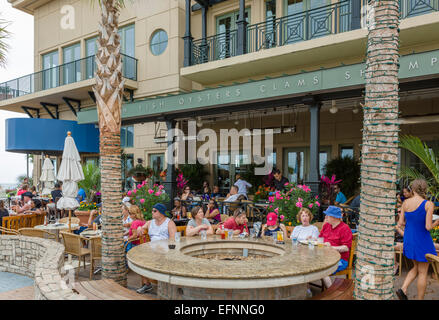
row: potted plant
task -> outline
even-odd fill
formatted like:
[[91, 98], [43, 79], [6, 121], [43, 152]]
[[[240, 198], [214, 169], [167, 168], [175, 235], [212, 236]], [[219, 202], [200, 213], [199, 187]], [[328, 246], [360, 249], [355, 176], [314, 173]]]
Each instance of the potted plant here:
[[255, 193], [253, 200], [256, 202], [258, 201], [262, 201], [267, 200], [270, 192], [274, 191], [274, 188], [263, 185], [260, 185]]
[[127, 172], [127, 176], [132, 176], [137, 183], [141, 183], [152, 176], [153, 175], [153, 171], [150, 167], [146, 167], [142, 166], [143, 160], [139, 158], [138, 160], [138, 164]]
[[80, 204], [79, 208], [76, 209], [74, 213], [75, 216], [80, 219], [80, 223], [86, 225], [88, 222], [90, 214], [90, 211], [98, 209], [97, 204], [96, 202], [92, 202], [82, 201]]
[[150, 188], [148, 184], [146, 179], [142, 183], [137, 185], [135, 189], [128, 191], [126, 195], [133, 199], [134, 199], [134, 203], [140, 208], [146, 220], [152, 219], [152, 207], [158, 203], [162, 203], [166, 205], [170, 200], [169, 196], [163, 190], [165, 186], [156, 184]]
[[322, 203], [328, 205], [334, 202], [335, 198], [334, 189], [334, 185], [335, 185], [341, 182], [343, 180], [336, 180], [336, 176], [332, 174], [331, 180], [329, 177], [322, 175], [321, 178], [321, 189], [320, 191]]
[[278, 191], [272, 196], [267, 197], [270, 203], [268, 210], [270, 212], [274, 212], [279, 215], [286, 225], [290, 226], [294, 226], [298, 225], [296, 217], [301, 208], [306, 207], [315, 215], [317, 214], [320, 206], [318, 196], [313, 197], [310, 187], [305, 185], [295, 185], [291, 183], [287, 183], [284, 191]]

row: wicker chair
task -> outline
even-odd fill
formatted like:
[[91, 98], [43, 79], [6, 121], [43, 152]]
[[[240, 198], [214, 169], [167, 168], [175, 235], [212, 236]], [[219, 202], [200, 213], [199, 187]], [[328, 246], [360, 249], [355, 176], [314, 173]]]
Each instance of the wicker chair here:
[[94, 238], [90, 238], [90, 280], [92, 280], [92, 278], [94, 270], [94, 261], [97, 260], [102, 260], [102, 241], [101, 237], [92, 237]]
[[184, 237], [186, 234], [186, 226], [177, 226], [177, 230], [175, 231], [180, 232], [181, 232], [181, 237]]
[[56, 240], [56, 235], [52, 233], [48, 232], [44, 230], [32, 228], [22, 228], [18, 230], [19, 234], [21, 235], [33, 237], [45, 238], [53, 240]]
[[336, 276], [341, 275], [346, 275], [347, 280], [348, 279], [352, 279], [352, 271], [354, 267], [353, 266], [353, 259], [355, 254], [357, 243], [357, 234], [353, 234], [352, 244], [351, 246], [348, 264], [348, 267], [344, 270], [340, 271], [335, 274]]
[[7, 235], [19, 235], [19, 232], [17, 230], [4, 228], [2, 227], [0, 227], [0, 234]]
[[78, 257], [79, 263], [77, 273], [79, 276], [79, 271], [81, 262], [81, 258], [83, 258], [84, 264], [84, 270], [85, 268], [85, 257], [90, 254], [90, 250], [86, 248], [84, 248], [82, 244], [82, 240], [84, 240], [84, 238], [78, 235], [72, 233], [66, 232], [60, 232], [63, 238], [63, 240], [65, 248], [65, 252], [74, 256]]
[[[71, 217], [71, 223], [74, 224], [78, 224], [79, 226], [80, 220], [80, 219], [76, 217]], [[68, 224], [69, 222], [69, 218], [67, 217], [65, 218], [63, 218], [59, 220], [59, 224], [60, 223]]]
[[431, 254], [426, 254], [425, 256], [428, 261], [429, 261], [432, 266], [435, 277], [438, 282], [439, 280], [439, 257]]

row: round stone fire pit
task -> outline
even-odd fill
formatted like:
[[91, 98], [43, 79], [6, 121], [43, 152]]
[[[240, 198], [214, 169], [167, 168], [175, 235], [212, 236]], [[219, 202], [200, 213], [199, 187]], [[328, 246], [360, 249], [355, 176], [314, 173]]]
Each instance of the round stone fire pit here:
[[169, 249], [167, 240], [146, 243], [135, 247], [128, 252], [127, 256], [129, 268], [141, 275], [158, 281], [158, 295], [165, 299], [304, 299], [306, 292], [306, 283], [320, 279], [331, 274], [336, 270], [340, 255], [336, 250], [326, 247], [316, 247], [312, 250], [301, 244], [294, 248], [288, 240], [285, 244], [276, 244], [270, 239], [243, 239], [223, 240], [218, 236], [209, 236], [206, 242], [197, 237], [183, 237], [174, 249]]

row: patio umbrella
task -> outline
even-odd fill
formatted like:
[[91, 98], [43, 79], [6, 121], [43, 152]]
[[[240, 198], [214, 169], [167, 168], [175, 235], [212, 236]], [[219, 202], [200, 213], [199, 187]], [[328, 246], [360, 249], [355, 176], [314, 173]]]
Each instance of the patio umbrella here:
[[58, 200], [57, 205], [57, 209], [64, 209], [69, 211], [69, 230], [71, 233], [71, 211], [79, 207], [79, 204], [76, 198], [78, 190], [78, 181], [85, 179], [80, 161], [80, 157], [74, 141], [71, 136], [71, 132], [68, 132], [65, 141], [61, 165], [57, 177], [58, 180], [63, 181], [62, 190], [63, 197]]
[[54, 187], [55, 176], [54, 173], [54, 167], [50, 159], [46, 155], [46, 159], [44, 161], [42, 169], [42, 174], [40, 178], [40, 182], [44, 183], [44, 187], [42, 193], [42, 195], [50, 194]]

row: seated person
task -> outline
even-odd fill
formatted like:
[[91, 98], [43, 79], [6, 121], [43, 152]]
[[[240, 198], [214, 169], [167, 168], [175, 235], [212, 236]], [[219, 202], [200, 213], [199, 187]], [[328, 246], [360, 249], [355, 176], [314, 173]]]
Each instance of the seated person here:
[[42, 211], [42, 205], [41, 201], [37, 199], [33, 199], [31, 205], [31, 210], [29, 210], [33, 213], [41, 213]]
[[26, 192], [22, 194], [23, 200], [23, 205], [21, 206], [14, 206], [14, 210], [15, 210], [17, 214], [19, 214], [23, 213], [32, 209], [32, 202], [33, 194], [30, 192]]
[[17, 196], [23, 195], [24, 193], [28, 192], [28, 186], [29, 185], [25, 184], [17, 191]]
[[285, 241], [288, 237], [287, 236], [287, 232], [286, 228], [284, 224], [279, 222], [278, 219], [278, 215], [274, 212], [270, 212], [267, 216], [266, 221], [266, 225], [265, 223], [262, 227], [261, 233], [262, 237], [271, 237], [279, 231], [283, 232], [284, 239]]
[[173, 218], [171, 219], [178, 219], [179, 216], [179, 219], [184, 218], [187, 216], [186, 213], [186, 207], [184, 206], [182, 206], [182, 202], [181, 202], [180, 198], [175, 198], [174, 201], [174, 207], [171, 211]]
[[192, 219], [188, 222], [186, 230], [186, 236], [194, 236], [199, 235], [202, 230], [205, 230], [208, 235], [212, 235], [213, 233], [213, 229], [211, 225], [208, 220], [204, 217], [204, 213], [203, 208], [199, 206], [195, 206], [191, 211], [191, 213]]
[[210, 199], [208, 204], [205, 216], [211, 223], [216, 224], [221, 222], [221, 216], [219, 211], [217, 202], [213, 199]]
[[284, 177], [279, 169], [274, 169], [272, 172], [274, 178], [273, 182], [275, 190], [278, 191], [284, 191], [286, 188], [285, 184], [289, 183], [289, 180], [285, 177]]
[[[326, 246], [330, 246], [339, 252], [341, 256], [336, 273], [340, 271], [345, 270], [348, 266], [349, 256], [352, 243], [352, 232], [348, 225], [342, 221], [342, 213], [340, 208], [335, 206], [329, 206], [324, 212], [326, 216], [325, 221], [319, 236], [324, 238], [324, 243]], [[323, 279], [325, 285], [328, 289], [331, 286], [332, 282], [329, 276]]]
[[127, 207], [124, 203], [122, 206], [122, 216], [123, 214], [122, 221], [124, 229], [124, 241], [126, 241], [128, 240], [129, 232], [131, 225], [131, 224], [133, 221], [131, 217], [130, 218], [129, 210], [128, 205]]
[[[98, 212], [98, 210], [91, 210], [89, 216], [88, 222], [85, 225], [80, 223], [81, 224], [79, 228], [79, 229], [74, 231], [75, 234], [79, 234], [86, 229], [91, 228], [93, 228], [93, 223], [96, 223], [98, 229], [102, 224], [102, 220], [100, 212], [101, 208], [100, 207]], [[96, 215], [96, 219], [95, 217]]]
[[34, 186], [32, 186], [30, 190], [30, 191], [34, 196], [38, 196], [37, 195], [36, 187]]
[[233, 202], [238, 201], [238, 198], [243, 195], [240, 195], [238, 192], [238, 187], [234, 185], [235, 186], [232, 186], [229, 193], [224, 201], [227, 202]]
[[248, 199], [247, 194], [247, 189], [252, 187], [253, 186], [241, 177], [241, 174], [236, 174], [235, 179], [236, 181], [234, 185], [238, 187], [238, 193], [244, 195], [246, 199]]
[[[138, 228], [144, 226], [146, 223], [144, 216], [139, 207], [135, 205], [131, 205], [129, 209], [129, 216], [132, 220], [129, 231], [129, 236], [127, 240], [128, 241], [135, 239], [136, 239], [141, 235], [138, 231]], [[135, 240], [127, 244], [126, 251], [128, 252], [132, 247], [140, 244], [140, 240]]]
[[345, 195], [341, 192], [340, 185], [336, 184], [334, 186], [334, 193], [336, 194], [336, 198], [334, 204], [337, 205], [344, 204], [347, 200]]
[[193, 207], [192, 203], [194, 196], [191, 191], [191, 190], [190, 186], [186, 185], [183, 190], [183, 192], [180, 197], [181, 202], [182, 200], [182, 204], [186, 209], [186, 211], [191, 210], [192, 206]]
[[2, 218], [4, 217], [8, 217], [9, 215], [9, 211], [5, 208], [4, 203], [4, 201], [2, 200], [0, 200], [0, 226], [2, 226]]
[[298, 241], [311, 239], [312, 238], [317, 239], [319, 236], [319, 229], [315, 226], [310, 224], [313, 218], [312, 212], [307, 208], [301, 208], [297, 215], [296, 219], [301, 225], [295, 226], [291, 235], [291, 238], [296, 238]]
[[[150, 238], [151, 242], [170, 239], [175, 239], [176, 227], [175, 223], [167, 217], [166, 209], [165, 205], [161, 203], [158, 203], [153, 206], [152, 213], [152, 220], [147, 221], [144, 225], [138, 228], [137, 234], [143, 234], [147, 228], [148, 230], [148, 234]], [[142, 282], [143, 286], [136, 291], [137, 293], [142, 294], [148, 292], [152, 290], [152, 286], [148, 279], [142, 276]]]
[[55, 202], [57, 202], [58, 199], [62, 197], [61, 183], [57, 182], [55, 185], [55, 189], [51, 191], [52, 200]]
[[203, 201], [206, 201], [210, 199], [211, 190], [209, 185], [208, 181], [204, 181], [203, 183], [203, 187], [200, 193], [201, 193]]
[[215, 185], [213, 188], [213, 191], [211, 195], [211, 200], [212, 198], [223, 197], [222, 193], [220, 193], [219, 186]]
[[[224, 229], [226, 229], [233, 230], [234, 235], [237, 235], [245, 231], [248, 235], [248, 230], [246, 222], [247, 220], [245, 211], [239, 208], [234, 211], [234, 212], [233, 216], [229, 218], [223, 223]], [[216, 232], [216, 234], [223, 234], [224, 232], [221, 227], [219, 227]]]
[[78, 191], [76, 198], [78, 202], [80, 202], [85, 201], [87, 196], [86, 195], [85, 190], [82, 188], [81, 187]]

